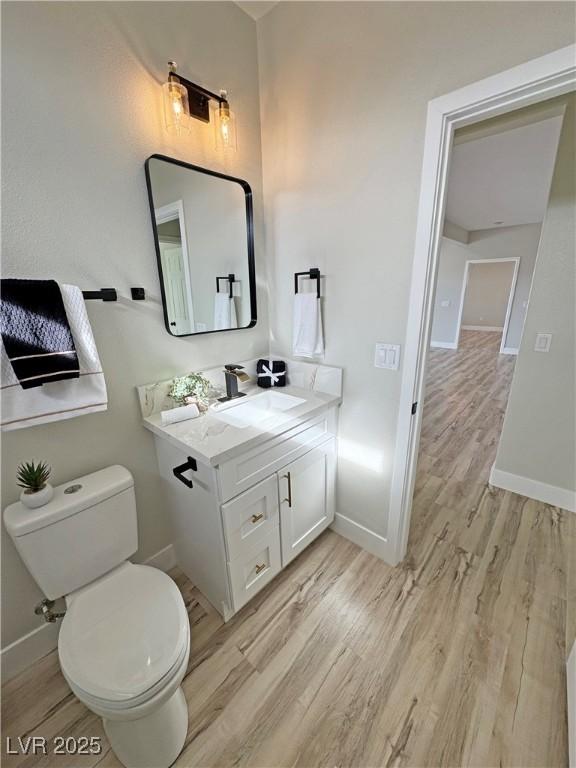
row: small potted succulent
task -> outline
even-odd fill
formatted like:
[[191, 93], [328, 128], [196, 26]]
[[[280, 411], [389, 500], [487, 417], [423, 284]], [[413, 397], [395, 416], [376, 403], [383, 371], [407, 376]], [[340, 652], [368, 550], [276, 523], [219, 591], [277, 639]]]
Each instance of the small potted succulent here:
[[191, 373], [191, 374], [173, 379], [168, 395], [178, 406], [182, 406], [194, 403], [198, 406], [199, 410], [206, 410], [208, 406], [210, 392], [212, 388], [211, 383], [204, 377], [202, 373]]
[[54, 488], [47, 482], [51, 472], [51, 468], [44, 462], [24, 462], [18, 466], [17, 474], [18, 484], [23, 490], [20, 496], [21, 502], [27, 507], [32, 509], [40, 507], [48, 503], [52, 499], [54, 492]]

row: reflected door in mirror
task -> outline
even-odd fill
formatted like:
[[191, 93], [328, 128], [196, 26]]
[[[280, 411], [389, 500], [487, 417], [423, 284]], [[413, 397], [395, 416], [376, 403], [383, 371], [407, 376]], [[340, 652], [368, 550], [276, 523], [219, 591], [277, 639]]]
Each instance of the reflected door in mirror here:
[[173, 335], [181, 336], [207, 332], [252, 327], [256, 321], [256, 303], [251, 192], [246, 182], [160, 156], [153, 156], [145, 163], [167, 330]]

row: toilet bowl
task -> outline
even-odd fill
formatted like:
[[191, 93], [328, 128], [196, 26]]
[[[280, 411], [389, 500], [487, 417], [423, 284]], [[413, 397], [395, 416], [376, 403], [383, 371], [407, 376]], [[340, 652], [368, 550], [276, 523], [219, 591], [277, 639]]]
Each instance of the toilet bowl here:
[[173, 579], [154, 567], [133, 564], [126, 559], [137, 547], [135, 500], [132, 477], [125, 468], [116, 466], [105, 469], [56, 488], [53, 500], [42, 508], [23, 513], [19, 503], [7, 508], [4, 515], [6, 527], [30, 572], [49, 599], [65, 596], [67, 609], [60, 628], [58, 650], [61, 669], [72, 691], [85, 706], [101, 717], [112, 750], [127, 768], [169, 768], [184, 746], [188, 722], [187, 704], [180, 686], [186, 672], [190, 648], [190, 626], [184, 601]]
[[59, 633], [58, 650], [62, 671], [73, 692], [88, 708], [103, 718], [105, 731], [116, 755], [129, 768], [171, 765], [183, 747], [187, 730], [187, 706], [179, 686], [186, 672], [190, 646], [188, 615], [180, 593], [173, 580], [155, 568], [124, 563], [110, 573], [67, 597], [67, 610]]

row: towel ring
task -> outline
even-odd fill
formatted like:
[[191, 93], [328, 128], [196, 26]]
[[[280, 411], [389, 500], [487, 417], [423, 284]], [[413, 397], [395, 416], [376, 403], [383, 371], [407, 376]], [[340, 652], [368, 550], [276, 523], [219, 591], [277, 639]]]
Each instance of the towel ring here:
[[229, 298], [232, 299], [233, 297], [233, 283], [238, 282], [235, 278], [235, 273], [231, 273], [226, 276], [222, 276], [216, 277], [216, 290], [218, 294], [220, 292], [219, 281], [224, 280], [228, 281], [229, 285]]
[[320, 280], [321, 276], [319, 268], [311, 268], [307, 271], [294, 273], [294, 279], [295, 293], [298, 294], [298, 281], [299, 277], [306, 277], [317, 281], [317, 298], [320, 298]]

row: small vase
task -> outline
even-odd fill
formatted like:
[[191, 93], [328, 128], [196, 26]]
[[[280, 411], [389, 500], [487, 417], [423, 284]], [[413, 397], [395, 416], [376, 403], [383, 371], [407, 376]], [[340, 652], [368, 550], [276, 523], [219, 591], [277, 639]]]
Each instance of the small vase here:
[[48, 482], [39, 491], [32, 493], [28, 493], [23, 490], [19, 498], [23, 505], [31, 509], [39, 508], [50, 502], [54, 494], [54, 489]]

